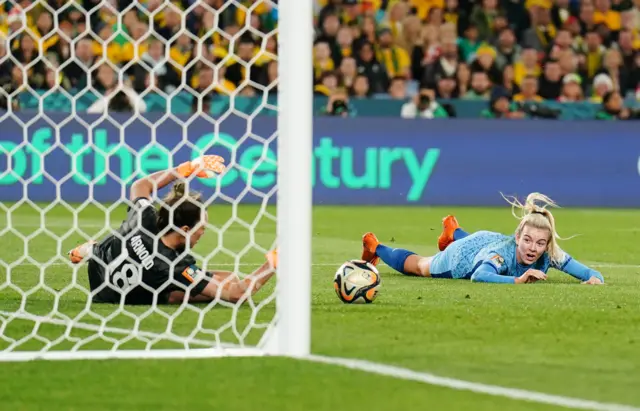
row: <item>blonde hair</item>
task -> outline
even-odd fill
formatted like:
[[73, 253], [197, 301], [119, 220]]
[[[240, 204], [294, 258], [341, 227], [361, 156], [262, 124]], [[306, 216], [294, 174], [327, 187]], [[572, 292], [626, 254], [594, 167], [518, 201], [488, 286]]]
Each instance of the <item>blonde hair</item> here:
[[[401, 22], [408, 14], [409, 10], [409, 6], [406, 2], [398, 0], [391, 0], [388, 4], [384, 19], [383, 18], [383, 23], [390, 24], [390, 23]], [[398, 10], [397, 12], [400, 16], [398, 20], [391, 20], [392, 14]]]
[[414, 15], [404, 17], [402, 24], [402, 35], [397, 40], [398, 45], [406, 49], [406, 50], [410, 50], [416, 45], [420, 45], [424, 43], [424, 40], [422, 38], [422, 24], [420, 18]]
[[[512, 207], [512, 215], [521, 221], [516, 229], [515, 234], [519, 237], [526, 226], [533, 227], [539, 229], [547, 229], [550, 233], [550, 237], [547, 246], [547, 252], [551, 262], [560, 265], [563, 261], [565, 257], [565, 252], [558, 246], [558, 240], [563, 239], [557, 234], [554, 216], [548, 207], [559, 207], [555, 202], [548, 197], [540, 193], [531, 193], [527, 197], [523, 205], [515, 196], [510, 199], [503, 195], [502, 196]], [[517, 208], [520, 214], [516, 213]]]

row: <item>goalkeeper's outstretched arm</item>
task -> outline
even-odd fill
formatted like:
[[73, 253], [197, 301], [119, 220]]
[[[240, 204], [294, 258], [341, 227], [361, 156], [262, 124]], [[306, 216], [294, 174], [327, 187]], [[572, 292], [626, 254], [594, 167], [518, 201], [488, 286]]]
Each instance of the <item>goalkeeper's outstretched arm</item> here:
[[[235, 273], [227, 271], [215, 271], [208, 273], [213, 277], [200, 293], [189, 298], [189, 302], [209, 302], [217, 299], [233, 303], [243, 300], [243, 301], [257, 293], [274, 275], [278, 262], [277, 250], [273, 250], [267, 254], [267, 261], [255, 271], [241, 280]], [[169, 298], [169, 303], [174, 304], [180, 304], [184, 302], [185, 295], [182, 291], [173, 291]]]
[[175, 181], [178, 175], [177, 173], [173, 172], [176, 169], [169, 169], [167, 170], [159, 171], [135, 181], [132, 185], [130, 191], [130, 200], [134, 201], [139, 198], [146, 198], [151, 199], [152, 193], [161, 189]]
[[[245, 299], [259, 291], [274, 275], [277, 264], [277, 250], [267, 253], [267, 262], [251, 274], [241, 280], [235, 273], [224, 271], [215, 271], [208, 274], [210, 278], [204, 287], [188, 297], [190, 302], [205, 302], [218, 299], [233, 303]], [[142, 198], [151, 198], [152, 194], [177, 180], [187, 179], [193, 176], [208, 178], [225, 171], [224, 161], [220, 156], [210, 155], [183, 163], [177, 167], [157, 172], [138, 180], [132, 185], [130, 195], [132, 201]], [[181, 248], [186, 241], [193, 247], [203, 232], [202, 221], [194, 222], [186, 221], [177, 224], [182, 230], [189, 233], [186, 238], [180, 233], [170, 231], [163, 236], [163, 243], [171, 248]], [[165, 209], [161, 208], [158, 218], [157, 228], [161, 231], [169, 226], [169, 218]], [[185, 292], [176, 290], [169, 294], [169, 303], [179, 304], [185, 302]], [[174, 195], [169, 195], [166, 201], [171, 204], [175, 203], [176, 198], [181, 198], [185, 194], [183, 188], [177, 190], [174, 185]], [[173, 220], [181, 220], [178, 216], [186, 214], [174, 210]], [[201, 219], [198, 213], [196, 220]], [[200, 204], [198, 196], [196, 203]], [[175, 226], [177, 221], [172, 221]], [[181, 278], [178, 272], [177, 278]]]
[[225, 170], [224, 161], [222, 157], [214, 155], [206, 155], [195, 160], [185, 162], [176, 167], [154, 173], [135, 181], [132, 186], [130, 192], [130, 200], [134, 201], [138, 198], [151, 198], [152, 193], [161, 189], [178, 179], [188, 178], [193, 175], [203, 178], [209, 178], [217, 174], [221, 173]]

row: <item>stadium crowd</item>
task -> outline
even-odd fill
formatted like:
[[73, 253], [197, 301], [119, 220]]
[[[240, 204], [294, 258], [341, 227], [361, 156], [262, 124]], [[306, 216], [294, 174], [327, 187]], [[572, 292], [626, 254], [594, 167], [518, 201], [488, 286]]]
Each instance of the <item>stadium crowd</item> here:
[[[328, 97], [325, 113], [348, 115], [350, 99], [379, 98], [406, 100], [401, 116], [439, 117], [452, 115], [451, 107], [437, 103], [446, 99], [479, 100], [488, 101], [487, 117], [523, 117], [522, 103], [590, 101], [604, 104], [604, 110], [614, 113], [626, 97], [640, 96], [640, 0], [314, 0], [315, 41], [313, 46], [314, 94]], [[159, 91], [168, 94], [181, 87], [199, 97], [193, 101], [205, 110], [215, 94], [253, 96], [266, 92], [277, 93], [277, 37], [273, 31], [277, 26], [277, 0], [145, 0], [133, 3], [122, 0], [13, 0], [0, 4], [0, 102], [10, 95], [37, 90], [61, 89], [74, 94], [92, 87], [101, 97], [88, 111], [101, 112], [108, 105], [111, 110], [146, 109], [141, 94]], [[18, 109], [18, 98], [10, 101]], [[631, 112], [621, 110], [626, 118]]]
[[[624, 97], [640, 95], [640, 1], [620, 0], [386, 0], [329, 0], [319, 2], [315, 21], [317, 32], [314, 47], [314, 68], [317, 94], [331, 95], [326, 111], [338, 114], [346, 112], [349, 99], [375, 97], [412, 100], [403, 107], [403, 117], [441, 117], [451, 115], [450, 108], [438, 104], [438, 99], [487, 100], [490, 106], [483, 114], [488, 117], [523, 117], [522, 103], [538, 103], [548, 100], [563, 102], [589, 101], [603, 104], [602, 118], [617, 111]], [[623, 118], [632, 115], [628, 110], [621, 110]]]
[[[108, 101], [112, 110], [145, 109], [142, 93], [159, 91], [169, 94], [184, 86], [186, 91], [198, 96], [193, 103], [208, 105], [214, 94], [252, 96], [263, 91], [276, 92], [277, 66], [276, 62], [277, 40], [274, 30], [277, 23], [277, 10], [267, 2], [247, 0], [182, 0], [178, 1], [146, 0], [131, 2], [124, 0], [37, 0], [16, 0], [0, 3], [0, 65], [0, 97], [30, 90], [45, 90], [57, 87], [74, 94], [92, 87], [104, 97], [88, 110], [101, 113]], [[125, 88], [116, 92], [121, 77]]]

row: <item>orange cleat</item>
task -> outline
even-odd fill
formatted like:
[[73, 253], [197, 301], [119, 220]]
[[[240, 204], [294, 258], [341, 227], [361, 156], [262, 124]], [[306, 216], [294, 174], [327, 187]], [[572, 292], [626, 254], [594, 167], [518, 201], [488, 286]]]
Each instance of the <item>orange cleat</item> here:
[[77, 264], [81, 262], [90, 255], [92, 251], [92, 247], [96, 242], [92, 240], [78, 246], [72, 250], [68, 254], [70, 259], [73, 264]]
[[378, 240], [374, 233], [370, 232], [364, 234], [362, 239], [363, 243], [362, 260], [366, 261], [375, 266], [378, 264], [380, 258], [376, 254], [376, 249], [379, 244]]
[[270, 251], [265, 255], [272, 269], [276, 269], [278, 265], [278, 250], [277, 248], [275, 249]]
[[438, 239], [438, 247], [440, 251], [444, 251], [454, 240], [453, 235], [456, 229], [460, 227], [460, 226], [457, 220], [454, 215], [449, 215], [443, 219], [443, 231]]

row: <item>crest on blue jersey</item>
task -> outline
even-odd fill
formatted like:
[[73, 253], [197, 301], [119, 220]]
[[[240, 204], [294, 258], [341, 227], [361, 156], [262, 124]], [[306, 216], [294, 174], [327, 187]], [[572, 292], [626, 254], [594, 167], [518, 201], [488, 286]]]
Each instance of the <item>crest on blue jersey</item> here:
[[499, 268], [503, 266], [505, 262], [503, 257], [497, 254], [491, 258], [492, 262]]

